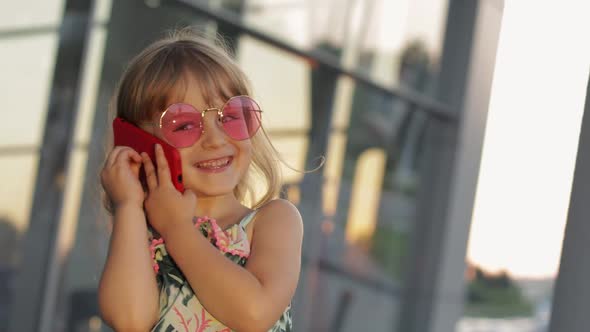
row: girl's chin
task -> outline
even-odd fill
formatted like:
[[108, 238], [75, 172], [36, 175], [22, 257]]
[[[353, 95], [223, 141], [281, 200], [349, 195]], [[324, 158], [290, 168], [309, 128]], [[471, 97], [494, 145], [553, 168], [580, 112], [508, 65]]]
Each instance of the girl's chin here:
[[212, 176], [198, 176], [198, 174], [190, 173], [185, 175], [185, 187], [190, 189], [198, 195], [196, 196], [205, 196], [209, 197], [220, 196], [224, 196], [228, 194], [232, 194], [239, 181], [237, 174], [219, 173]]
[[215, 197], [224, 196], [230, 194], [234, 195], [233, 194], [233, 187], [229, 186], [226, 188], [220, 186], [216, 186], [216, 188], [205, 188], [194, 186], [188, 186], [185, 188], [191, 189], [197, 196], [198, 197]]

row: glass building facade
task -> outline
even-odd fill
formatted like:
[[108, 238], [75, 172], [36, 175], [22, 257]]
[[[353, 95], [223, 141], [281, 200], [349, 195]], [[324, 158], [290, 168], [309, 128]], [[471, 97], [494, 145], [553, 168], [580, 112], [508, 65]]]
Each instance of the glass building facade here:
[[[284, 159], [284, 196], [299, 206], [305, 225], [303, 268], [294, 304], [296, 331], [444, 331], [435, 326], [453, 325], [462, 312], [464, 262], [472, 201], [458, 203], [457, 188], [475, 191], [475, 177], [458, 183], [455, 174], [463, 167], [478, 164], [482, 135], [469, 131], [474, 122], [483, 127], [502, 8], [491, 1], [476, 1], [466, 7], [462, 1], [435, 0], [315, 1], [181, 1], [151, 0], [109, 1], [54, 0], [42, 2], [22, 1], [8, 5], [0, 12], [1, 95], [6, 110], [0, 137], [0, 236], [3, 248], [0, 261], [0, 331], [107, 331], [97, 314], [96, 289], [108, 246], [108, 217], [102, 208], [97, 176], [104, 157], [104, 143], [110, 129], [107, 112], [110, 97], [127, 61], [141, 49], [171, 29], [190, 25], [211, 34], [220, 34], [227, 40], [238, 62], [253, 82], [254, 96], [265, 110], [263, 123]], [[483, 63], [479, 95], [465, 87], [475, 74], [467, 63]], [[478, 120], [460, 113], [466, 108], [483, 109]], [[470, 138], [476, 136], [474, 148], [461, 150], [459, 142]], [[296, 171], [316, 168], [322, 155], [326, 162], [318, 171], [307, 173]]]

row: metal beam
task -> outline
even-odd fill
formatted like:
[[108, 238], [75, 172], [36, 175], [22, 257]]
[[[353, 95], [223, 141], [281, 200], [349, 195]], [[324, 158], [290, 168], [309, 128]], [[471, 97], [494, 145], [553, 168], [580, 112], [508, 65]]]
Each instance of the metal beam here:
[[[8, 145], [6, 146], [0, 146], [0, 158], [2, 157], [22, 155], [32, 155], [41, 152], [41, 147], [34, 145]], [[273, 135], [277, 135], [277, 137], [288, 137], [297, 135], [299, 133], [294, 130], [293, 131], [279, 132], [272, 131], [268, 134]], [[73, 149], [78, 150], [87, 150], [89, 144], [85, 143], [72, 143]], [[305, 133], [304, 131], [301, 132]]]
[[14, 145], [12, 146], [4, 146], [0, 147], [0, 157], [12, 156], [23, 155], [32, 155], [39, 152], [40, 151], [40, 147], [35, 145]]
[[0, 39], [13, 38], [20, 38], [32, 36], [53, 34], [58, 32], [58, 26], [50, 25], [45, 26], [29, 27], [24, 28], [14, 29], [10, 29], [0, 30]]

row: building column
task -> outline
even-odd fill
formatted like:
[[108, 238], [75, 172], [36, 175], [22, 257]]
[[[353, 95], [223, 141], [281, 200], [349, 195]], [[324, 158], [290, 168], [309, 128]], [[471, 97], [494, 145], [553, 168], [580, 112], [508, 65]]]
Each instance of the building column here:
[[590, 316], [588, 312], [588, 300], [590, 296], [590, 260], [584, 257], [588, 250], [588, 242], [590, 238], [590, 223], [587, 218], [590, 214], [590, 205], [588, 201], [590, 194], [590, 78], [587, 87], [586, 100], [580, 135], [569, 208], [559, 272], [554, 289], [552, 312], [549, 331], [554, 332], [578, 332], [587, 331], [590, 324]]
[[395, 331], [414, 332], [446, 332], [455, 330], [455, 324], [462, 314], [464, 306], [465, 272], [465, 259], [478, 176], [492, 82], [503, 8], [503, 0], [450, 0], [439, 84], [439, 99], [455, 108], [458, 112], [459, 122], [453, 122], [431, 119], [425, 136], [427, 149], [421, 181], [418, 212], [410, 267], [404, 287], [400, 324]]

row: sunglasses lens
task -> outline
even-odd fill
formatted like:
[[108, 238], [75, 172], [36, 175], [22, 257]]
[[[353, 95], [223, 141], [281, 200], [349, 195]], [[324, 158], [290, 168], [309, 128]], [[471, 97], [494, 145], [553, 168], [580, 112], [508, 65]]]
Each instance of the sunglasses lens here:
[[244, 96], [238, 96], [230, 99], [223, 108], [223, 128], [228, 136], [235, 140], [244, 140], [252, 137], [256, 133], [260, 126], [261, 120], [261, 111], [259, 105], [251, 98]]
[[161, 120], [161, 128], [164, 138], [172, 145], [178, 148], [188, 147], [192, 145], [197, 141], [201, 134], [201, 114], [190, 105], [180, 103], [171, 105], [166, 111]]

